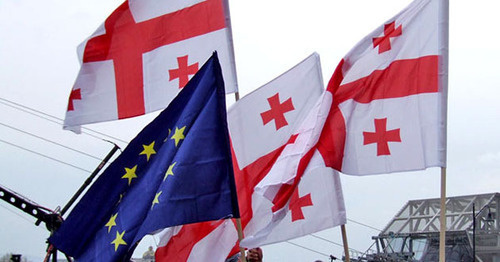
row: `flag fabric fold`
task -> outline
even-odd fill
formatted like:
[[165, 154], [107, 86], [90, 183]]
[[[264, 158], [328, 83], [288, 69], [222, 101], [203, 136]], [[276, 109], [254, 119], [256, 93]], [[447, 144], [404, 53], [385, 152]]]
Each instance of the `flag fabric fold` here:
[[[326, 166], [315, 146], [328, 112], [331, 95], [324, 92], [318, 54], [313, 54], [285, 73], [239, 100], [228, 111], [228, 119], [233, 155], [233, 162], [240, 209], [245, 238], [242, 243], [245, 247], [260, 246], [302, 236], [326, 228], [345, 223], [345, 210], [339, 178], [335, 171]], [[235, 228], [211, 223], [184, 225], [176, 234], [170, 234], [156, 253], [156, 261], [168, 261], [169, 257], [181, 254], [175, 261], [221, 261], [212, 259], [211, 253], [200, 253], [209, 242], [201, 243], [212, 235], [216, 228], [237, 236]], [[239, 251], [235, 236], [233, 239], [224, 238], [224, 248], [218, 249], [221, 254], [232, 255]], [[197, 260], [193, 255], [195, 251], [198, 255]]]
[[121, 261], [131, 255], [136, 245], [145, 235], [170, 227], [191, 223], [234, 217], [239, 217], [226, 118], [224, 85], [217, 55], [215, 52], [182, 91], [163, 112], [137, 135], [118, 158], [108, 167], [89, 189], [57, 231], [50, 237], [49, 242], [62, 251], [80, 261]]
[[226, 86], [226, 93], [237, 92], [237, 84], [228, 5], [227, 0], [195, 0], [183, 1], [127, 0], [115, 10], [97, 30], [77, 48], [81, 66], [70, 95], [63, 128], [79, 132], [80, 125], [133, 117], [165, 108], [211, 55], [214, 50], [218, 52]]
[[[241, 209], [245, 237], [239, 245], [250, 248], [283, 241], [316, 232], [323, 229], [345, 224], [345, 208], [338, 173], [326, 166], [315, 148], [331, 105], [331, 93], [324, 93], [319, 55], [314, 53], [296, 66], [269, 83], [243, 98], [228, 110], [228, 121], [235, 161], [235, 174], [240, 206], [245, 207]], [[266, 112], [273, 112], [273, 122], [265, 121]], [[280, 96], [280, 102], [273, 102], [272, 98]]]
[[345, 209], [339, 174], [331, 168], [327, 167], [316, 148], [316, 146], [331, 105], [331, 94], [325, 91], [319, 98], [314, 106], [308, 109], [308, 115], [297, 129], [292, 133], [291, 138], [274, 157], [272, 165], [265, 175], [255, 187], [252, 197], [252, 207], [253, 215], [244, 230], [245, 237], [239, 245], [250, 248], [283, 241], [302, 236], [346, 223]]
[[446, 163], [446, 131], [448, 31], [448, 0], [415, 0], [406, 8], [363, 39], [341, 60], [326, 89], [333, 94], [333, 103], [321, 137], [318, 148], [325, 160], [326, 164], [346, 174], [357, 175], [377, 174], [424, 169], [435, 166], [444, 167]]

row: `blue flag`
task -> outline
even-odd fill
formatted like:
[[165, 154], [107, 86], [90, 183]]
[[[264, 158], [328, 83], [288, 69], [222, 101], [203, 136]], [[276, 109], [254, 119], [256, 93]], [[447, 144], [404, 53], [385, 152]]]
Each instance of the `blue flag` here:
[[172, 226], [239, 216], [233, 172], [227, 126], [224, 85], [217, 55], [215, 52], [212, 56], [164, 111], [132, 140], [123, 152], [102, 174], [89, 189], [57, 231], [49, 238], [49, 242], [68, 255], [82, 261], [128, 261], [137, 243], [147, 234]]

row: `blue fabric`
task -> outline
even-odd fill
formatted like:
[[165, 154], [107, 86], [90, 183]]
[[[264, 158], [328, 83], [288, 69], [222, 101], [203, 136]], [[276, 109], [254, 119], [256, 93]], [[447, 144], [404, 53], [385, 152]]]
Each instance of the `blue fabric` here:
[[[49, 238], [49, 242], [58, 249], [80, 261], [126, 261], [132, 253], [137, 243], [145, 235], [161, 229], [177, 225], [234, 217], [239, 217], [227, 128], [224, 85], [217, 54], [212, 56], [164, 111], [132, 140], [123, 152], [102, 174], [89, 189], [57, 231]], [[151, 150], [146, 150], [147, 146], [151, 146], [156, 154]]]

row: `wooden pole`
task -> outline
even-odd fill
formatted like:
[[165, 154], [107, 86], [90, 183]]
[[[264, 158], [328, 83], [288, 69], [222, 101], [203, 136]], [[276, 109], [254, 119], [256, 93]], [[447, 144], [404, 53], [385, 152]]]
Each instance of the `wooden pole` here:
[[346, 231], [346, 229], [345, 224], [343, 225], [341, 225], [341, 231], [343, 243], [345, 256], [345, 260], [346, 262], [350, 262], [350, 257], [347, 238]]
[[[235, 218], [236, 222], [239, 242], [240, 244], [244, 236], [243, 233], [242, 229], [241, 218]], [[239, 248], [240, 250], [240, 257], [242, 262], [246, 262], [245, 249], [240, 246]], [[239, 99], [239, 92], [235, 92], [235, 101], [237, 102]]]
[[439, 255], [439, 261], [441, 262], [445, 262], [445, 255], [446, 233], [446, 169], [445, 167], [441, 167], [441, 189], [440, 210], [441, 210], [440, 217], [440, 234]]
[[[238, 237], [240, 244], [241, 242], [243, 238], [243, 233], [242, 229], [241, 218], [236, 218], [236, 224], [238, 233]], [[240, 257], [242, 262], [246, 262], [245, 251], [245, 249], [240, 245]]]

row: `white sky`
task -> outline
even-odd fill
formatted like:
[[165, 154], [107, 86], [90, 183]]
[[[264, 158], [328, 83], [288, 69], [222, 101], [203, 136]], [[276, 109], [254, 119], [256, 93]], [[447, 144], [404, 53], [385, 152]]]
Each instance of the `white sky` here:
[[[93, 171], [100, 161], [11, 129], [13, 127], [79, 150], [102, 159], [112, 147], [109, 143], [86, 135], [78, 135], [62, 130], [61, 125], [37, 117], [6, 105], [13, 102], [62, 119], [66, 109], [68, 96], [79, 68], [75, 47], [93, 32], [122, 1], [118, 0], [0, 0], [0, 184], [20, 193], [42, 205], [52, 209], [65, 204], [90, 173], [11, 146], [11, 143], [89, 171]], [[450, 4], [450, 38], [447, 196], [454, 196], [496, 192], [500, 191], [500, 70], [499, 2], [495, 0], [462, 1], [452, 0]], [[325, 85], [339, 61], [359, 40], [409, 4], [410, 0], [361, 0], [343, 1], [321, 0], [300, 1], [292, 0], [274, 0], [230, 1], [236, 63], [241, 95], [245, 95], [290, 68], [315, 51], [320, 53]], [[414, 199], [437, 198], [440, 193], [440, 170], [435, 168], [425, 171], [363, 177], [341, 176], [348, 219], [382, 229], [407, 201]], [[40, 262], [45, 254], [47, 231], [43, 225], [36, 227], [33, 219], [4, 202], [0, 202], [0, 256], [9, 252], [18, 253]], [[327, 261], [327, 257], [287, 243], [263, 247], [265, 261]], [[125, 141], [130, 140], [154, 115], [148, 115], [134, 119], [86, 126]], [[350, 248], [365, 252], [373, 242], [371, 238], [377, 231], [349, 221], [346, 226]], [[325, 254], [342, 255], [342, 247], [311, 237], [289, 241]], [[337, 243], [342, 243], [339, 228], [334, 228], [316, 234]], [[149, 244], [154, 246], [154, 240], [150, 237], [138, 250], [140, 256]], [[126, 143], [115, 140], [123, 149]]]

